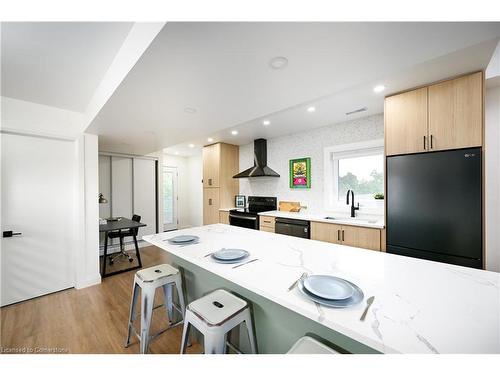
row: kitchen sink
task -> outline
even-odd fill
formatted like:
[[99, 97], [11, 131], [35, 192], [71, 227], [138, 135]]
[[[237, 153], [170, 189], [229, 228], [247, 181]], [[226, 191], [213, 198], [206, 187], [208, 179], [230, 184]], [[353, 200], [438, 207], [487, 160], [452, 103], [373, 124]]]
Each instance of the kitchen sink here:
[[336, 217], [328, 216], [323, 218], [327, 220], [338, 221], [345, 221], [349, 222], [349, 221], [353, 222], [362, 223], [374, 224], [378, 223], [378, 220], [372, 219], [363, 219], [347, 217]]

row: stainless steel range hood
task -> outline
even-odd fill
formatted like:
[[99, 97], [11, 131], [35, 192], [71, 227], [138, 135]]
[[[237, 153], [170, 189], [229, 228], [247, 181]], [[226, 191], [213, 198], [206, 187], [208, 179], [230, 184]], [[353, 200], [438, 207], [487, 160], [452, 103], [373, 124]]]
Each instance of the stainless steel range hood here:
[[235, 175], [233, 178], [265, 177], [280, 177], [280, 175], [267, 166], [267, 143], [266, 139], [260, 139], [254, 140], [254, 166]]

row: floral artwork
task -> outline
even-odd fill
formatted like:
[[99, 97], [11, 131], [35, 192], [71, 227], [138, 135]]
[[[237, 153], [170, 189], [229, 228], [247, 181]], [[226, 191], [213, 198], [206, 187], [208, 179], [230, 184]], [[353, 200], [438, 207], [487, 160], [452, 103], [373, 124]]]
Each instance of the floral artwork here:
[[311, 167], [310, 158], [304, 158], [298, 159], [290, 160], [290, 172], [290, 188], [311, 188], [311, 170], [310, 172]]

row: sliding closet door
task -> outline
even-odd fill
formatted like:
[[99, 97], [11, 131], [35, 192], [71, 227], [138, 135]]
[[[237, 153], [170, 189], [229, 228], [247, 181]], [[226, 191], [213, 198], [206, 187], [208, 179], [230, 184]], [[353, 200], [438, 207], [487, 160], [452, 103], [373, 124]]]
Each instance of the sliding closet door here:
[[125, 157], [111, 156], [111, 195], [112, 199], [111, 204], [111, 215], [114, 217], [120, 217], [131, 218], [133, 214], [133, 158]]
[[156, 177], [156, 164], [155, 160], [135, 158], [133, 161], [133, 201], [134, 213], [141, 216], [141, 222], [148, 226], [139, 229], [139, 238], [142, 238], [142, 236], [156, 233]]

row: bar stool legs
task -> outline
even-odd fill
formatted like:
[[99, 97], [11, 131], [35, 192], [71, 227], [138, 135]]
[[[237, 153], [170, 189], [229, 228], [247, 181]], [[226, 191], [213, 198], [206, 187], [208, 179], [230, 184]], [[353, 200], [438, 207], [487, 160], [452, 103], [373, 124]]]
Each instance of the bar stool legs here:
[[[150, 342], [165, 331], [183, 323], [185, 315], [185, 305], [180, 272], [173, 267], [167, 264], [157, 266], [148, 268], [137, 272], [135, 276], [128, 324], [128, 330], [125, 347], [129, 346], [132, 333], [134, 333], [140, 342], [140, 353], [147, 353]], [[153, 310], [164, 305], [153, 307], [156, 289], [161, 287], [163, 291], [165, 302], [164, 304], [170, 325], [151, 336], [150, 332]], [[140, 330], [139, 334], [135, 331], [134, 324], [135, 323], [139, 289], [141, 290], [141, 313]], [[177, 291], [179, 305], [176, 305], [173, 300], [174, 286]], [[180, 319], [174, 323], [174, 310], [180, 314]]]

